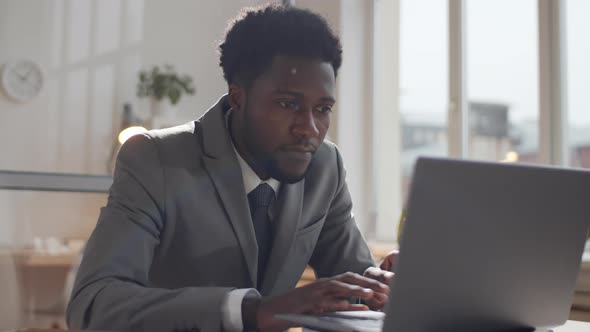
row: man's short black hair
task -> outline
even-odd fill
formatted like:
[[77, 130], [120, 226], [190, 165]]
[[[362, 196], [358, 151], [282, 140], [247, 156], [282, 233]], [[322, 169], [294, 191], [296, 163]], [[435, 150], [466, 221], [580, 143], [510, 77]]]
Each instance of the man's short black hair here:
[[331, 63], [336, 75], [342, 61], [342, 49], [339, 39], [334, 33], [324, 18], [317, 14], [307, 10], [289, 6], [277, 5], [269, 5], [261, 8], [245, 10], [234, 20], [230, 24], [225, 35], [225, 39], [219, 46], [219, 61], [224, 73], [225, 80], [230, 84], [237, 83], [248, 86], [269, 67], [274, 57], [278, 55], [295, 56], [317, 59]]

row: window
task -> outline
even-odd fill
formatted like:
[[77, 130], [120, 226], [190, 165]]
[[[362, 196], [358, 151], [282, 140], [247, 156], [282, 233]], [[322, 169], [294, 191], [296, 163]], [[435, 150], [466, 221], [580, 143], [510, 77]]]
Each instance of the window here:
[[590, 2], [583, 0], [568, 0], [565, 4], [565, 24], [567, 49], [566, 50], [567, 72], [567, 93], [568, 117], [567, 126], [568, 130], [569, 166], [590, 168], [590, 97], [588, 93], [590, 86], [590, 45], [586, 31], [590, 31], [590, 23], [587, 19], [587, 14], [590, 10]]
[[447, 2], [438, 0], [402, 0], [400, 4], [400, 97], [401, 155], [400, 162], [401, 180], [403, 201], [405, 202], [415, 162], [418, 156], [437, 156], [442, 157], [447, 155], [447, 119], [448, 61]]
[[[144, 0], [121, 1], [115, 0], [80, 0], [75, 1], [53, 0], [41, 3], [16, 1], [6, 1], [0, 11], [0, 19], [3, 23], [0, 38], [4, 53], [0, 54], [7, 58], [27, 58], [39, 63], [44, 73], [44, 85], [39, 96], [27, 103], [11, 103], [0, 95], [1, 121], [11, 124], [4, 126], [0, 146], [6, 157], [0, 160], [0, 169], [105, 175], [110, 173], [109, 163], [116, 133], [119, 129], [123, 103], [133, 101], [136, 76], [142, 60]], [[27, 153], [23, 153], [21, 146], [26, 148]], [[34, 15], [20, 15], [26, 12]]]
[[[400, 152], [393, 151], [398, 160], [402, 191], [401, 197], [405, 201], [414, 162], [420, 156], [452, 156], [489, 161], [514, 161], [590, 168], [590, 99], [587, 92], [590, 85], [590, 46], [585, 35], [590, 26], [584, 15], [590, 11], [590, 2], [583, 0], [553, 1], [525, 0], [451, 0], [445, 1], [401, 0], [399, 11], [399, 125], [394, 124], [401, 132]], [[383, 201], [394, 201], [398, 198], [383, 197], [380, 192], [376, 199]], [[449, 112], [456, 104], [458, 112]]]
[[538, 69], [537, 0], [514, 1], [506, 0], [483, 1], [471, 0], [466, 2], [466, 52], [468, 117], [469, 121], [468, 156], [475, 159], [494, 161], [504, 160], [534, 162], [538, 160], [538, 142], [539, 118], [538, 95]]

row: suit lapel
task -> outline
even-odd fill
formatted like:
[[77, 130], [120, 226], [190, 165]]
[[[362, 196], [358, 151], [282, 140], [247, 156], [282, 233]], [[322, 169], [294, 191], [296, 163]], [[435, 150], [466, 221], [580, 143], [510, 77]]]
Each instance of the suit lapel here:
[[273, 245], [264, 279], [263, 285], [256, 285], [257, 276], [258, 251], [255, 233], [251, 219], [240, 167], [231, 142], [225, 120], [225, 112], [229, 107], [224, 96], [204, 115], [199, 120], [202, 134], [203, 162], [208, 173], [214, 185], [229, 219], [242, 251], [251, 279], [251, 284], [257, 286], [263, 295], [270, 293], [277, 281], [278, 276], [285, 264], [289, 263], [285, 261], [293, 244], [301, 217], [304, 189], [304, 180], [294, 184], [282, 184], [277, 203], [278, 216], [273, 222], [274, 234]]
[[200, 119], [202, 132], [204, 157], [203, 162], [220, 198], [221, 202], [230, 221], [236, 237], [241, 248], [249, 273], [252, 285], [256, 285], [257, 275], [257, 259], [258, 251], [256, 239], [251, 219], [240, 168], [226, 127], [224, 110], [228, 107], [225, 103], [225, 95]]
[[280, 211], [277, 218], [273, 221], [275, 230], [272, 249], [265, 275], [262, 287], [260, 288], [263, 295], [268, 295], [277, 281], [279, 273], [285, 264], [289, 263], [285, 260], [294, 242], [296, 231], [298, 228], [301, 217], [304, 188], [304, 180], [294, 184], [282, 184], [278, 201], [278, 211]]
[[252, 224], [249, 209], [240, 171], [237, 161], [228, 163], [222, 159], [213, 159], [205, 157], [204, 160], [206, 167], [218, 193], [223, 206], [231, 223], [248, 267], [252, 285], [256, 285], [257, 275], [257, 261], [258, 249], [254, 230]]

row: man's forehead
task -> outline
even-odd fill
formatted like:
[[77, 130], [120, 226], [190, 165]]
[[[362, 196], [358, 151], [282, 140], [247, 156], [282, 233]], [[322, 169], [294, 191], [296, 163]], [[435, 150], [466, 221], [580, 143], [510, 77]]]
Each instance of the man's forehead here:
[[276, 57], [266, 73], [262, 75], [264, 80], [276, 90], [306, 89], [312, 89], [325, 94], [333, 95], [335, 87], [335, 77], [333, 68], [330, 63], [316, 59], [293, 57], [288, 57]]
[[331, 63], [320, 59], [292, 56], [275, 56], [272, 61], [267, 72], [272, 75], [276, 75], [280, 78], [296, 77], [297, 76], [322, 73], [328, 76], [334, 77], [334, 71]]

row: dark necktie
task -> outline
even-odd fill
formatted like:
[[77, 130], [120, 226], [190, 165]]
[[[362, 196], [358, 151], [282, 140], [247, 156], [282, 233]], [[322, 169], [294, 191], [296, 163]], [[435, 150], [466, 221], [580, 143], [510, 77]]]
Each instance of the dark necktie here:
[[258, 288], [260, 288], [266, 268], [272, 245], [272, 230], [268, 210], [275, 196], [274, 191], [271, 186], [265, 183], [262, 183], [251, 192], [248, 195], [250, 210], [258, 246]]

